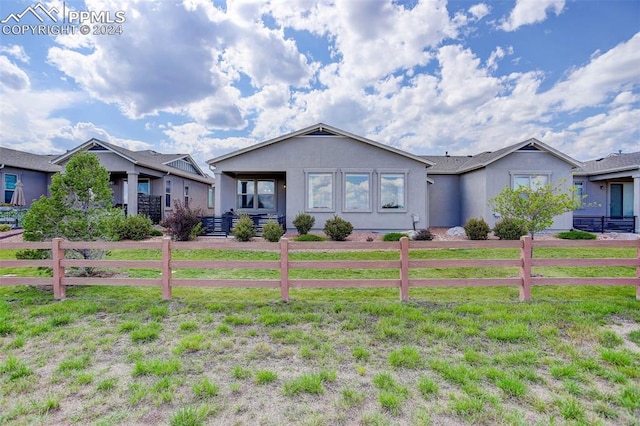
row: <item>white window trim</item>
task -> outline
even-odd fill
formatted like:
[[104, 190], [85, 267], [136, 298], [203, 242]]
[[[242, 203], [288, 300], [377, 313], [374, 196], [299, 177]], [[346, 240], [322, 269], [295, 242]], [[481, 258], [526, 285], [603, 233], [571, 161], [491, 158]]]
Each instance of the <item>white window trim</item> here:
[[[343, 211], [351, 213], [371, 213], [373, 209], [372, 210], [373, 196], [373, 170], [351, 169], [342, 169], [342, 187]], [[347, 206], [347, 175], [367, 175], [369, 183], [368, 206], [366, 209], [349, 209]]]
[[[236, 181], [236, 208], [239, 212], [241, 210], [246, 212], [247, 211], [272, 212], [277, 211], [277, 179], [253, 178], [237, 178]], [[237, 196], [239, 195], [237, 187], [237, 183], [241, 181], [254, 181], [253, 203], [254, 207], [249, 208], [247, 207], [241, 207], [238, 205]], [[267, 208], [255, 207], [256, 202], [257, 204], [259, 198], [258, 185], [259, 181], [268, 182], [272, 182], [274, 190], [273, 197], [274, 195], [274, 208]]]
[[[380, 213], [406, 213], [408, 210], [408, 176], [409, 172], [408, 170], [392, 169], [378, 169], [377, 172], [377, 202], [377, 211]], [[383, 208], [381, 202], [382, 204], [382, 176], [387, 174], [400, 174], [404, 176], [403, 201], [403, 208]]]
[[[304, 169], [304, 188], [305, 186], [304, 195], [304, 212], [336, 212], [336, 207], [337, 177], [337, 169]], [[330, 174], [332, 177], [332, 187], [331, 202], [332, 206], [329, 208], [313, 208], [309, 207], [309, 174]]]
[[547, 184], [552, 184], [552, 171], [546, 170], [519, 170], [517, 171], [509, 171], [510, 177], [510, 185], [511, 189], [515, 189], [515, 181], [516, 177], [527, 176], [525, 177], [540, 176], [547, 176]]
[[[582, 186], [583, 193], [582, 194], [583, 196], [586, 195], [586, 189], [587, 185], [585, 184], [588, 183], [584, 180], [580, 179], [581, 180], [574, 180], [573, 183], [573, 187], [575, 188], [577, 183], [581, 184]], [[575, 210], [583, 210], [587, 207], [587, 203], [583, 201], [582, 200], [580, 206]]]

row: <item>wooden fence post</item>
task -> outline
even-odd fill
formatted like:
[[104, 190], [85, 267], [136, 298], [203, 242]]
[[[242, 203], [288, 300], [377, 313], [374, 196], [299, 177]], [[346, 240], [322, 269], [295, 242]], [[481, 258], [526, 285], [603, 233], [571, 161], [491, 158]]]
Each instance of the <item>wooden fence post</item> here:
[[288, 238], [280, 238], [280, 264], [281, 280], [280, 284], [281, 288], [281, 297], [282, 301], [287, 302], [289, 301], [289, 281], [288, 249]]
[[162, 239], [162, 296], [163, 300], [170, 300], [172, 296], [171, 289], [171, 269], [170, 265], [171, 259], [171, 249], [170, 245], [171, 239], [167, 237]]
[[409, 295], [409, 280], [408, 276], [409, 264], [409, 239], [405, 236], [400, 239], [400, 257], [401, 261], [400, 280], [400, 300], [404, 302], [408, 301]]
[[532, 246], [532, 240], [530, 236], [522, 236], [520, 240], [522, 245], [521, 244], [520, 256], [521, 262], [520, 275], [522, 282], [520, 287], [519, 296], [520, 301], [531, 301], [531, 282]]
[[54, 300], [64, 300], [66, 297], [66, 287], [61, 283], [65, 273], [65, 269], [61, 264], [62, 259], [64, 259], [64, 251], [61, 247], [62, 238], [54, 238], [52, 241], [53, 284]]

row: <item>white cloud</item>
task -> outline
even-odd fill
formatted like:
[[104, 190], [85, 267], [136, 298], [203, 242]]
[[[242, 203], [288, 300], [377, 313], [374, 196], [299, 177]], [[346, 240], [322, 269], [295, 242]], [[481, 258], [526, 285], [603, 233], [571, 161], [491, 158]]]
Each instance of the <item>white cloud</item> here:
[[30, 85], [30, 81], [29, 77], [22, 69], [12, 62], [5, 55], [0, 55], [0, 85], [5, 89], [13, 91], [24, 91], [29, 89]]
[[557, 16], [563, 11], [565, 4], [565, 0], [517, 0], [516, 4], [509, 17], [502, 22], [500, 28], [505, 31], [514, 31], [523, 26], [538, 23], [547, 19], [547, 11], [552, 10]]
[[30, 60], [29, 56], [24, 49], [23, 46], [17, 45], [10, 45], [4, 46], [3, 44], [0, 48], [0, 53], [5, 53], [10, 56], [24, 63], [28, 64]]
[[479, 20], [486, 16], [490, 13], [490, 9], [489, 6], [483, 3], [479, 3], [469, 8], [468, 11], [475, 19], [475, 20]]

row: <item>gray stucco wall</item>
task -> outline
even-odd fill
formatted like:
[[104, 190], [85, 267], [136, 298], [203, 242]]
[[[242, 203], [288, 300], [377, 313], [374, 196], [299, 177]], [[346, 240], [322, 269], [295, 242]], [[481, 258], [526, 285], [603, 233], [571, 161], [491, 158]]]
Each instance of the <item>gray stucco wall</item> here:
[[[555, 186], [562, 182], [566, 192], [573, 186], [572, 166], [563, 160], [543, 151], [517, 151], [487, 166], [486, 171], [487, 188], [486, 201], [496, 196], [506, 186], [513, 185], [513, 175], [527, 175], [544, 174], [550, 177], [549, 183]], [[573, 213], [570, 212], [556, 217], [550, 230], [571, 230]], [[494, 217], [492, 207], [485, 203], [485, 209], [484, 218], [492, 227], [499, 218]]]
[[434, 227], [452, 227], [461, 225], [461, 207], [460, 184], [460, 177], [457, 175], [439, 175], [429, 174], [429, 178], [435, 182], [429, 185], [428, 192], [429, 200], [428, 204], [429, 210], [429, 226]]
[[461, 207], [460, 212], [460, 221], [459, 225], [463, 226], [469, 218], [483, 217], [489, 223], [487, 208], [487, 187], [486, 168], [466, 173], [460, 177], [460, 203]]
[[0, 170], [1, 177], [0, 182], [0, 202], [4, 202], [5, 198], [4, 188], [5, 186], [5, 175], [8, 174], [17, 176], [17, 179], [23, 183], [23, 189], [27, 203], [25, 207], [30, 207], [33, 201], [38, 199], [42, 195], [49, 196], [48, 188], [50, 184], [53, 173], [49, 173], [6, 166]]
[[[336, 214], [352, 223], [355, 229], [386, 230], [410, 230], [413, 225], [411, 214], [416, 214], [421, 217], [415, 228], [427, 227], [426, 219], [427, 215], [426, 184], [427, 169], [425, 164], [402, 155], [342, 136], [300, 136], [285, 140], [215, 163], [216, 187], [216, 215], [232, 208], [236, 209], [236, 179], [226, 174], [250, 175], [259, 172], [263, 176], [268, 176], [268, 172], [286, 173], [286, 183], [279, 181], [277, 187], [279, 203], [283, 194], [286, 198], [287, 228], [293, 228], [292, 221], [299, 212], [307, 212], [316, 218], [316, 228], [321, 229], [327, 219]], [[334, 175], [333, 207], [332, 211], [310, 211], [306, 205], [306, 176], [307, 172], [328, 172]], [[346, 172], [370, 173], [370, 194], [371, 210], [362, 212], [352, 212], [344, 210], [344, 176]], [[382, 212], [379, 208], [380, 173], [406, 173], [406, 208], [401, 211], [388, 209]]]

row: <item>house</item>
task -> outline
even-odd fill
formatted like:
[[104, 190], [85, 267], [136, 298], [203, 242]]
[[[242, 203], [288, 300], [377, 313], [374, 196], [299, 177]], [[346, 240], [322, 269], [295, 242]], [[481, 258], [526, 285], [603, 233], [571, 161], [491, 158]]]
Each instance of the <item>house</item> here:
[[55, 156], [49, 155], [39, 155], [2, 147], [0, 147], [0, 178], [1, 183], [0, 192], [0, 203], [8, 204], [10, 203], [18, 181], [22, 182], [25, 199], [27, 208], [42, 195], [48, 195], [48, 186], [50, 185], [53, 174], [62, 170], [61, 166], [50, 163]]
[[143, 214], [150, 216], [155, 223], [159, 222], [173, 207], [177, 199], [191, 208], [201, 208], [205, 215], [213, 215], [213, 179], [202, 171], [189, 154], [163, 154], [151, 150], [133, 151], [93, 138], [72, 150], [51, 160], [53, 165], [63, 167], [73, 155], [79, 152], [87, 152], [97, 155], [101, 164], [110, 172], [110, 182], [116, 205], [126, 207], [128, 215]]
[[[493, 211], [488, 201], [499, 194], [504, 187], [555, 185], [561, 184], [569, 189], [573, 179], [572, 175], [574, 168], [581, 167], [581, 163], [536, 139], [531, 139], [491, 152], [485, 152], [471, 156], [422, 156], [434, 164], [429, 170], [429, 177], [433, 182], [429, 189], [429, 225], [435, 227], [449, 227], [464, 224], [470, 217], [483, 217], [492, 228], [499, 219], [499, 215]], [[553, 230], [564, 230], [572, 228], [572, 212], [554, 218]]]
[[588, 195], [582, 208], [574, 212], [575, 225], [589, 229], [598, 230], [598, 224], [605, 230], [628, 230], [629, 223], [633, 224], [636, 231], [640, 229], [639, 217], [640, 213], [640, 151], [632, 153], [615, 153], [606, 157], [586, 162], [574, 172], [574, 182], [578, 191]]
[[427, 169], [433, 164], [429, 160], [321, 123], [206, 161], [214, 172], [216, 184], [215, 199], [215, 214], [220, 215], [232, 209], [238, 213], [286, 216], [286, 227], [293, 228], [292, 221], [299, 212], [307, 212], [316, 218], [315, 227], [321, 229], [327, 219], [337, 215], [352, 223], [355, 229], [380, 230], [402, 230], [427, 227]]

